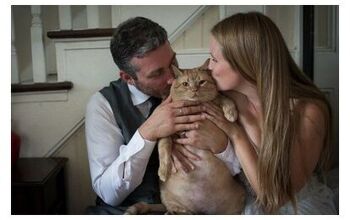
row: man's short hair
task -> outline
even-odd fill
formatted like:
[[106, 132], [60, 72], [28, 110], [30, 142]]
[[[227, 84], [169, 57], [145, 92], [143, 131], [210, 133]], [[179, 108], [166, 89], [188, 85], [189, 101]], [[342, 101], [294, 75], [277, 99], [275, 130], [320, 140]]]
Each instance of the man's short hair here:
[[167, 41], [167, 33], [165, 29], [158, 24], [146, 18], [142, 17], [136, 17], [127, 20], [120, 24], [116, 29], [114, 33], [110, 42], [110, 48], [114, 62], [115, 62], [119, 69], [124, 71], [129, 74], [136, 79], [136, 72], [138, 71], [138, 67], [132, 65], [130, 62], [133, 57], [143, 57], [146, 53], [156, 49]]

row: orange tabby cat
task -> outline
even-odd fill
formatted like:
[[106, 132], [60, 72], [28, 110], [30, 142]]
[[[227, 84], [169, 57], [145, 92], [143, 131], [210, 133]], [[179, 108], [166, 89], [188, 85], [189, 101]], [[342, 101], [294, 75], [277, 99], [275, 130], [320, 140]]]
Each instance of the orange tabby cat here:
[[[235, 181], [225, 163], [219, 159], [209, 151], [196, 148], [194, 153], [200, 156], [201, 160], [196, 161], [192, 161], [196, 168], [185, 175], [181, 172], [171, 173], [172, 166], [171, 155], [172, 147], [177, 143], [173, 143], [171, 137], [159, 139], [158, 147], [160, 166], [158, 172], [161, 182], [160, 184], [162, 204], [165, 206], [168, 213], [181, 214], [239, 214], [242, 210], [244, 205], [245, 193], [242, 186]], [[237, 112], [234, 103], [229, 99], [219, 94], [217, 90], [215, 82], [204, 64], [204, 66], [198, 68], [183, 70], [182, 71], [173, 66], [174, 73], [176, 78], [171, 88], [170, 94], [173, 100], [185, 100], [205, 102], [212, 101], [223, 109], [226, 118], [233, 122], [237, 117]], [[150, 211], [160, 211], [159, 205], [151, 205], [143, 203], [139, 203], [128, 208], [125, 214], [131, 214], [144, 213]], [[212, 137], [215, 138], [215, 133]]]

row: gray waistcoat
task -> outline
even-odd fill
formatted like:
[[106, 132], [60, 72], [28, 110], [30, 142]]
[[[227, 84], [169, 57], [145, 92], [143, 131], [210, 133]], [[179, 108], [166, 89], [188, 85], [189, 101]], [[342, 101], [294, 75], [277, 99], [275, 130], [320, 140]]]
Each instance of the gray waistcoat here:
[[[133, 104], [130, 96], [130, 92], [126, 83], [120, 79], [112, 82], [111, 81], [110, 86], [103, 88], [100, 92], [108, 101], [113, 111], [116, 121], [122, 132], [126, 144], [128, 143], [136, 131], [145, 120], [146, 120], [139, 110]], [[125, 199], [121, 206], [129, 206], [137, 202], [142, 201], [149, 203], [160, 203], [159, 185], [159, 181], [158, 177], [157, 172], [159, 165], [158, 155], [157, 151], [157, 147], [155, 147], [148, 163], [142, 183]]]

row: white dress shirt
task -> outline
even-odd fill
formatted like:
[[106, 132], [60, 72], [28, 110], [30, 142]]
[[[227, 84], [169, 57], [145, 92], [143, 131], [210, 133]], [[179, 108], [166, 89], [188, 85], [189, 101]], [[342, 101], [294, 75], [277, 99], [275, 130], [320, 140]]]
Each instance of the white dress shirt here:
[[[87, 106], [85, 122], [85, 128], [92, 185], [95, 192], [103, 201], [110, 205], [115, 206], [120, 204], [142, 181], [148, 161], [156, 143], [157, 142], [150, 141], [143, 139], [138, 130], [135, 133], [126, 146], [121, 131], [116, 121], [111, 106], [104, 96], [100, 92], [96, 92], [91, 98]], [[131, 85], [128, 85], [133, 103], [145, 117], [149, 114], [151, 104], [148, 100], [149, 96], [143, 93]], [[216, 156], [226, 163], [232, 174], [234, 175], [240, 172], [240, 165], [230, 141], [226, 150]]]

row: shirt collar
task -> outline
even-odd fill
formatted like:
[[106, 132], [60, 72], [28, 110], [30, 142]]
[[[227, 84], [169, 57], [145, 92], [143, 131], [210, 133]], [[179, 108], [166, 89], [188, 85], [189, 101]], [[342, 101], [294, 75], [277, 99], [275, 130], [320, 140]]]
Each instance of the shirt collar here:
[[143, 103], [148, 100], [150, 96], [142, 92], [135, 87], [135, 86], [128, 84], [128, 86], [131, 96], [132, 101], [134, 105], [135, 106]]

